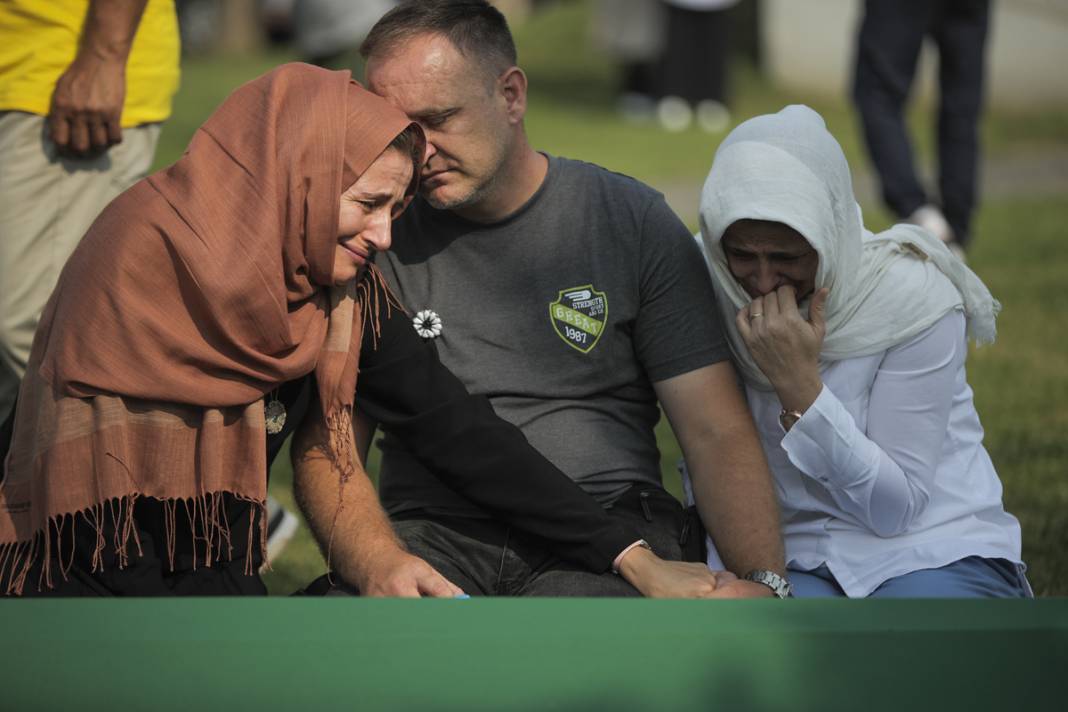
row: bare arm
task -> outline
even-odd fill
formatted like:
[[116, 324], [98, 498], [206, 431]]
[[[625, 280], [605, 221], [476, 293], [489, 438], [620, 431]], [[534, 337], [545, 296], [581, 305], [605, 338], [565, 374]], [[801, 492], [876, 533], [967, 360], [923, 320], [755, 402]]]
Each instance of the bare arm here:
[[101, 152], [122, 140], [120, 121], [125, 95], [125, 80], [126, 64], [147, 0], [90, 0], [75, 59], [58, 79], [53, 93], [48, 120], [50, 137], [62, 155], [88, 156]]
[[[777, 506], [766, 461], [747, 405], [738, 386], [733, 366], [728, 362], [722, 362], [656, 383], [654, 387], [684, 454], [691, 475], [698, 510], [727, 567], [739, 575], [755, 569], [766, 569], [785, 574], [784, 557]], [[729, 595], [770, 595], [770, 589], [760, 584], [738, 581], [720, 589], [719, 593]]]
[[[394, 533], [387, 516], [380, 506], [376, 491], [358, 461], [356, 472], [342, 487], [339, 474], [327, 454], [326, 430], [320, 414], [314, 410], [295, 433], [291, 453], [294, 469], [294, 487], [297, 500], [321, 546], [329, 552], [330, 564], [344, 580], [354, 585], [366, 596], [454, 596], [463, 592], [421, 559], [406, 552]], [[362, 451], [366, 452], [369, 432]]]

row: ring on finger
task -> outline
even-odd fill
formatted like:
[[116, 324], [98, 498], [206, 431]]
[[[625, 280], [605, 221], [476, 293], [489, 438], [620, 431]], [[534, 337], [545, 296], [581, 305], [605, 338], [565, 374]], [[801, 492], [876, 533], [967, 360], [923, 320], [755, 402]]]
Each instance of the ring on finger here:
[[756, 319], [756, 318], [763, 317], [763, 313], [754, 313], [756, 314], [752, 314], [749, 316], [749, 320], [752, 321]]

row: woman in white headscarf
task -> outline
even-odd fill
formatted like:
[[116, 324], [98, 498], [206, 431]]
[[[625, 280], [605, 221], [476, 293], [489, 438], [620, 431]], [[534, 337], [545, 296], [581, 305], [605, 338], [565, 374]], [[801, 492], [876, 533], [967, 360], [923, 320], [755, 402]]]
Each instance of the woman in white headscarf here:
[[775, 480], [783, 512], [783, 527], [790, 581], [798, 596], [971, 597], [1031, 595], [1021, 559], [1020, 523], [1003, 509], [1001, 484], [982, 442], [983, 433], [964, 372], [968, 336], [980, 344], [994, 341], [997, 303], [977, 276], [930, 235], [916, 227], [899, 225], [875, 236], [864, 229], [844, 154], [818, 114], [801, 105], [741, 123], [720, 145], [701, 197], [701, 234], [730, 342]]

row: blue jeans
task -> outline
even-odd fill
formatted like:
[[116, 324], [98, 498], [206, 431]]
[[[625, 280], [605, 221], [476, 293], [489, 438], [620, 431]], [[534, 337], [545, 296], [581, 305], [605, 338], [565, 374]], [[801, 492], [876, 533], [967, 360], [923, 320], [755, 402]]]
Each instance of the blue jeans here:
[[[992, 559], [970, 556], [939, 568], [918, 570], [889, 579], [869, 594], [869, 598], [1017, 598], [1034, 597], [1029, 584], [1020, 566], [1003, 559]], [[842, 597], [846, 595], [837, 583], [826, 565], [807, 571], [789, 569], [788, 574], [795, 597]]]

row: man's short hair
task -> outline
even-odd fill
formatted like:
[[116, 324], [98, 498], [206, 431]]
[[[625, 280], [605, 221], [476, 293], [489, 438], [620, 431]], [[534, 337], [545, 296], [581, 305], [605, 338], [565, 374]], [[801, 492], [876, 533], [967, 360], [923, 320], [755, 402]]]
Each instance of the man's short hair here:
[[486, 72], [495, 77], [508, 68], [517, 64], [516, 48], [505, 18], [501, 12], [484, 0], [409, 0], [388, 11], [372, 28], [359, 49], [365, 59], [376, 55], [386, 56], [400, 45], [420, 34], [438, 34], [448, 38], [462, 55], [477, 62]]

